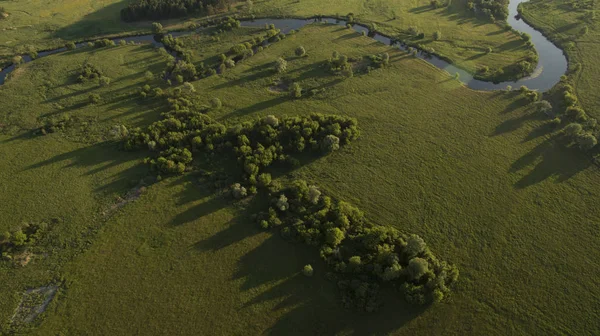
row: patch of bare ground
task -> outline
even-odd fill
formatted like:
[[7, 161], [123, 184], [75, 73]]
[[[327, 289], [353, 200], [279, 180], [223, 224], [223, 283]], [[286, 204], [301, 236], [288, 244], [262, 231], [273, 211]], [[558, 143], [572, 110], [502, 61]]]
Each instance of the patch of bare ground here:
[[145, 192], [146, 188], [145, 186], [139, 186], [132, 189], [123, 197], [117, 197], [117, 203], [113, 204], [108, 210], [103, 211], [102, 216], [108, 217], [114, 213], [114, 212], [123, 207], [129, 203], [136, 200]]
[[49, 285], [42, 287], [26, 290], [23, 294], [21, 301], [11, 319], [11, 326], [14, 328], [18, 328], [26, 325], [32, 322], [41, 314], [46, 310], [49, 304], [55, 296], [58, 290], [58, 286], [54, 285]]

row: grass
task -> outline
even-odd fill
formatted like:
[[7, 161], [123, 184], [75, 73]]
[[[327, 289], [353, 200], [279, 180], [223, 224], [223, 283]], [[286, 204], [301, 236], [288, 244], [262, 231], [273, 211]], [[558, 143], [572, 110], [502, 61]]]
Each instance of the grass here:
[[[334, 195], [360, 206], [372, 220], [422, 235], [439, 257], [459, 265], [462, 279], [449, 302], [421, 309], [404, 305], [396, 293], [388, 294], [382, 311], [371, 315], [341, 309], [335, 286], [324, 279], [326, 270], [313, 249], [285, 242], [275, 232], [262, 232], [248, 218], [259, 200], [236, 203], [214, 194], [209, 185], [194, 174], [166, 179], [149, 187], [142, 197], [107, 218], [97, 215], [144, 176], [147, 169], [138, 165], [142, 153], [121, 152], [103, 137], [112, 124], [146, 125], [156, 119], [163, 106], [134, 98], [147, 68], [157, 73], [162, 66], [157, 53], [142, 45], [77, 51], [29, 62], [0, 91], [0, 120], [13, 135], [3, 137], [0, 152], [18, 159], [2, 161], [1, 230], [25, 219], [37, 220], [58, 215], [66, 220], [54, 233], [78, 247], [37, 259], [22, 269], [0, 268], [0, 281], [8, 288], [0, 293], [0, 321], [6, 321], [17, 306], [23, 289], [43, 286], [53, 279], [64, 280], [58, 299], [53, 301], [34, 334], [106, 334], [123, 333], [182, 334], [444, 334], [598, 334], [598, 313], [593, 311], [600, 288], [595, 276], [599, 258], [596, 246], [599, 217], [598, 169], [572, 150], [564, 149], [543, 125], [543, 117], [530, 110], [516, 93], [472, 91], [425, 62], [336, 26], [312, 25], [274, 45], [223, 74], [194, 82], [199, 100], [219, 97], [225, 106], [210, 115], [227, 125], [269, 114], [294, 115], [315, 112], [343, 114], [358, 118], [363, 137], [345, 149], [302, 166], [281, 178], [306, 178]], [[334, 50], [353, 57], [389, 51], [392, 66], [343, 81], [325, 72], [323, 65]], [[47, 115], [75, 105], [69, 114], [93, 119], [88, 137], [72, 129], [42, 137], [28, 137], [26, 130], [41, 126]], [[73, 73], [87, 59], [114, 80], [107, 89], [73, 82]], [[194, 43], [195, 63], [209, 60], [245, 38], [239, 31], [222, 35], [222, 44]], [[304, 89], [325, 88], [314, 98], [292, 100], [269, 89], [280, 78], [299, 83]], [[288, 59], [288, 72], [281, 77], [272, 71], [273, 62], [281, 55]], [[78, 105], [91, 92], [100, 92], [104, 102], [100, 106]], [[310, 262], [316, 270], [312, 279], [301, 276], [302, 267]], [[305, 47], [309, 57], [297, 58], [293, 53], [299, 44]], [[208, 170], [218, 168], [218, 161], [209, 158], [201, 164]]]
[[[450, 7], [441, 9], [431, 9], [428, 0], [403, 1], [399, 0], [382, 0], [365, 2], [357, 0], [338, 0], [329, 2], [327, 8], [323, 9], [318, 0], [295, 1], [283, 0], [256, 1], [252, 9], [252, 14], [265, 17], [284, 15], [288, 16], [345, 15], [350, 12], [354, 13], [357, 19], [367, 22], [377, 22], [381, 31], [394, 35], [402, 34], [411, 26], [416, 26], [426, 34], [425, 39], [416, 41], [448, 58], [459, 66], [474, 73], [484, 66], [491, 68], [490, 75], [497, 69], [514, 64], [525, 58], [531, 51], [516, 34], [488, 21], [476, 18], [467, 12], [462, 1], [454, 2]], [[65, 45], [65, 41], [80, 40], [96, 36], [127, 34], [147, 32], [151, 29], [148, 21], [130, 24], [120, 21], [120, 11], [128, 2], [121, 0], [104, 0], [100, 1], [80, 0], [73, 1], [53, 0], [42, 2], [31, 0], [3, 4], [10, 16], [6, 19], [0, 21], [0, 63], [8, 64], [12, 55], [25, 53], [32, 49], [37, 50], [50, 49]], [[170, 29], [184, 27], [182, 21], [171, 20], [162, 23]], [[235, 7], [234, 12], [247, 16], [250, 12], [244, 3]], [[438, 41], [433, 40], [432, 35], [436, 30], [441, 30], [443, 38]], [[495, 51], [491, 53], [485, 52], [489, 46]], [[187, 22], [195, 21], [192, 17]]]
[[[555, 0], [551, 1], [541, 1], [533, 0], [523, 5], [523, 16], [564, 49], [569, 59], [569, 65], [573, 69], [578, 63], [582, 68], [571, 76], [575, 83], [575, 90], [580, 103], [589, 115], [598, 118], [600, 106], [600, 95], [597, 91], [595, 85], [600, 74], [600, 66], [597, 61], [600, 50], [597, 41], [600, 36], [600, 25], [596, 19], [590, 19], [589, 16], [592, 11], [598, 8], [593, 2], [581, 2], [579, 8], [573, 8], [570, 1]], [[582, 34], [583, 27], [588, 27], [588, 34]]]

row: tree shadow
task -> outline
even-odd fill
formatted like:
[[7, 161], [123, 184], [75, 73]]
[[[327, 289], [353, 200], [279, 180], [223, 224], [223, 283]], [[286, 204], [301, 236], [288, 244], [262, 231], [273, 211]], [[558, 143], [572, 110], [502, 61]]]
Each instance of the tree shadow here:
[[120, 10], [126, 7], [130, 1], [124, 0], [109, 5], [103, 6], [98, 10], [85, 16], [80, 20], [70, 25], [60, 28], [54, 32], [53, 37], [68, 40], [76, 40], [92, 36], [96, 36], [114, 33], [120, 33], [137, 27], [140, 25], [132, 24], [127, 24], [121, 21]]
[[531, 151], [520, 158], [511, 165], [509, 172], [514, 173], [519, 172], [533, 165], [536, 165], [525, 176], [515, 183], [514, 187], [518, 189], [523, 189], [554, 177], [554, 183], [560, 183], [566, 181], [574, 176], [578, 173], [594, 165], [589, 158], [581, 154], [578, 149], [567, 146], [569, 142], [563, 135], [554, 135], [547, 140], [539, 144]]
[[[288, 242], [281, 237], [277, 229], [270, 229], [268, 236], [261, 244], [240, 258], [233, 280], [241, 281], [240, 288], [245, 291], [256, 294], [247, 300], [240, 309], [251, 311], [268, 302], [274, 302], [272, 312], [279, 316], [272, 327], [264, 333], [271, 335], [331, 335], [340, 333], [357, 335], [378, 334], [386, 334], [398, 329], [422, 313], [427, 308], [411, 306], [401, 299], [401, 294], [390, 288], [384, 287], [379, 295], [383, 304], [379, 311], [374, 313], [367, 313], [357, 310], [343, 308], [336, 283], [325, 279], [325, 274], [330, 270], [319, 258], [316, 247]], [[250, 215], [264, 207], [264, 200], [256, 200], [246, 206], [226, 229], [207, 239], [195, 243], [192, 247], [200, 252], [220, 250], [254, 235], [260, 234], [261, 230], [250, 220]], [[312, 264], [316, 274], [309, 279], [299, 273], [305, 264]]]

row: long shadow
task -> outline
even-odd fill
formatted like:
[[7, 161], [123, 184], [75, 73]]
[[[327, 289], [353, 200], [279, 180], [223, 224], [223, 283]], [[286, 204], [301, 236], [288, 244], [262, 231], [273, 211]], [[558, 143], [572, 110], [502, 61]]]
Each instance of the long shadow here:
[[[270, 236], [257, 247], [242, 257], [238, 263], [238, 268], [233, 280], [242, 280], [240, 289], [256, 294], [239, 309], [251, 311], [267, 302], [275, 302], [273, 312], [282, 315], [266, 333], [270, 335], [332, 335], [340, 333], [357, 335], [378, 334], [387, 334], [400, 328], [423, 312], [427, 308], [410, 306], [401, 299], [400, 294], [388, 288], [384, 288], [380, 294], [383, 305], [378, 312], [370, 314], [357, 310], [343, 308], [336, 283], [325, 279], [325, 274], [329, 271], [327, 267], [319, 258], [317, 249], [311, 246], [289, 242], [280, 237], [277, 229], [271, 229]], [[264, 205], [264, 201], [256, 200], [250, 203], [230, 224], [226, 229], [205, 240], [195, 243], [192, 247], [200, 252], [220, 250], [261, 232], [251, 220], [249, 215]], [[308, 278], [301, 275], [299, 271], [307, 264], [311, 264], [315, 270], [315, 276]], [[271, 284], [267, 290], [263, 289], [267, 284]]]
[[531, 151], [514, 162], [508, 171], [513, 173], [521, 171], [534, 164], [534, 168], [514, 184], [515, 188], [520, 189], [526, 188], [554, 177], [555, 183], [561, 183], [571, 178], [580, 172], [594, 165], [589, 158], [583, 155], [576, 149], [567, 147], [568, 142], [563, 136], [555, 135], [537, 146]]
[[98, 10], [85, 16], [79, 21], [59, 29], [54, 32], [53, 37], [68, 40], [75, 40], [87, 37], [122, 32], [125, 30], [130, 30], [127, 28], [134, 28], [137, 26], [133, 24], [127, 24], [121, 21], [120, 14], [120, 10], [125, 7], [131, 2], [128, 0], [124, 0], [119, 2], [102, 7]]
[[546, 118], [543, 114], [532, 112], [530, 113], [525, 113], [518, 117], [507, 120], [497, 126], [491, 136], [496, 136], [514, 131], [520, 128], [524, 124], [529, 121], [538, 120], [542, 120]]

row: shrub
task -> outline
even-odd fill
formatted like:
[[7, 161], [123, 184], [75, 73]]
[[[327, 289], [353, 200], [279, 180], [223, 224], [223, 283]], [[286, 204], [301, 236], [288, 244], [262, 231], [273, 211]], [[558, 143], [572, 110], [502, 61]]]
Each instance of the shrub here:
[[408, 33], [413, 36], [417, 36], [420, 32], [418, 28], [415, 26], [410, 26], [408, 29]]
[[275, 69], [277, 73], [282, 73], [286, 71], [287, 71], [287, 61], [281, 57], [280, 57], [276, 60], [275, 65]]
[[12, 236], [11, 240], [12, 244], [13, 244], [18, 247], [23, 246], [26, 244], [28, 238], [26, 234], [21, 230], [17, 230]]
[[425, 242], [424, 241], [420, 236], [416, 235], [412, 235], [407, 241], [407, 246], [406, 244], [405, 252], [408, 258], [411, 259], [421, 254], [425, 251], [427, 247]]
[[216, 98], [212, 98], [210, 102], [212, 108], [215, 109], [220, 109], [222, 107], [222, 103], [220, 99], [215, 97]]
[[442, 35], [441, 31], [438, 30], [433, 33], [433, 39], [437, 41], [441, 39], [442, 37]]
[[72, 42], [70, 42], [66, 44], [65, 47], [68, 50], [72, 50], [76, 49], [76, 44]]
[[196, 90], [193, 84], [188, 82], [185, 82], [184, 85], [183, 84], [185, 90], [190, 93], [196, 92]]
[[331, 247], [335, 247], [339, 245], [343, 240], [345, 236], [344, 232], [340, 229], [336, 227], [327, 230], [326, 237], [326, 241]]
[[298, 83], [293, 83], [290, 87], [289, 91], [292, 98], [301, 98], [302, 96], [302, 89]]
[[571, 106], [567, 108], [565, 112], [568, 117], [574, 120], [583, 121], [586, 119], [586, 115], [585, 111], [582, 108]]
[[111, 79], [109, 77], [101, 76], [99, 80], [99, 84], [101, 87], [105, 87], [110, 85]]
[[234, 60], [231, 59], [227, 59], [224, 64], [228, 68], [234, 68], [236, 64]]
[[304, 266], [302, 271], [303, 275], [308, 277], [312, 277], [314, 273], [313, 267], [309, 264]]
[[88, 98], [89, 103], [94, 104], [95, 104], [99, 103], [101, 99], [99, 95], [97, 94], [90, 94]]
[[21, 65], [19, 64], [23, 63], [23, 58], [20, 56], [14, 56], [12, 59], [12, 63], [15, 65]]
[[296, 48], [295, 52], [296, 56], [301, 57], [305, 56], [306, 55], [306, 51], [304, 47], [302, 46], [300, 46]]

